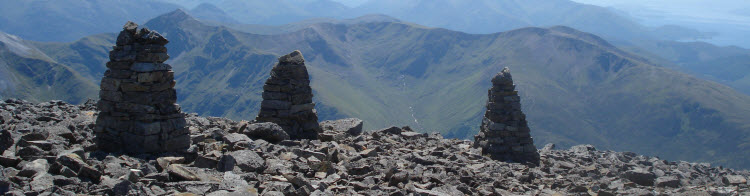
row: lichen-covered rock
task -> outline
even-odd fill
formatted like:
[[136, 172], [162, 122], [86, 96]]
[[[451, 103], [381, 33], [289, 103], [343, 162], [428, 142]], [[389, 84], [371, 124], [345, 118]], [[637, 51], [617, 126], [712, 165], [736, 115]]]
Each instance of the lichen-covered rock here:
[[31, 178], [35, 177], [37, 175], [43, 174], [48, 172], [50, 166], [46, 159], [38, 159], [31, 162], [26, 163], [22, 168], [16, 175]]

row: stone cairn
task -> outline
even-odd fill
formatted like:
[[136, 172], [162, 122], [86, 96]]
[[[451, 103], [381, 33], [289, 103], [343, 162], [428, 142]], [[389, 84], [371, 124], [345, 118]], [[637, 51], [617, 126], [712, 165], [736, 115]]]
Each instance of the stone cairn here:
[[116, 40], [116, 45], [110, 53], [110, 60], [106, 65], [108, 69], [101, 81], [100, 99], [98, 106], [100, 112], [96, 121], [95, 132], [99, 149], [112, 152], [141, 153], [176, 152], [183, 151], [189, 147], [190, 140], [185, 118], [176, 102], [176, 96], [174, 74], [170, 65], [162, 63], [169, 58], [165, 45], [169, 41], [158, 33], [144, 28], [138, 29], [138, 25], [129, 21], [123, 28]]
[[534, 145], [527, 122], [521, 109], [520, 98], [513, 82], [509, 69], [506, 67], [492, 79], [492, 87], [488, 91], [489, 99], [487, 105], [487, 109], [481, 125], [480, 132], [475, 137], [475, 147], [482, 149], [482, 154], [487, 155], [496, 160], [511, 161], [538, 165], [540, 159], [537, 149]]
[[308, 73], [304, 63], [304, 59], [300, 51], [296, 51], [278, 58], [279, 62], [272, 68], [269, 78], [263, 87], [264, 91], [262, 95], [261, 110], [256, 118], [256, 122], [272, 122], [281, 126], [291, 139], [317, 139], [318, 135], [321, 131], [315, 109], [315, 105], [312, 101], [313, 96]]

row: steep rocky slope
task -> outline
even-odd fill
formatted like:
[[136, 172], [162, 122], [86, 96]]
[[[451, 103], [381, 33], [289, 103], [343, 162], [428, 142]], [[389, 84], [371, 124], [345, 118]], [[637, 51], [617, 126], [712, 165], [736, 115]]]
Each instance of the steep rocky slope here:
[[307, 140], [295, 141], [287, 140], [274, 144], [247, 134], [259, 130], [274, 131], [259, 125], [233, 121], [224, 118], [187, 116], [192, 143], [187, 153], [173, 153], [132, 155], [110, 154], [97, 150], [92, 140], [94, 123], [97, 113], [93, 101], [82, 105], [72, 105], [58, 101], [34, 104], [24, 101], [12, 99], [0, 102], [0, 151], [0, 194], [16, 195], [41, 194], [171, 195], [181, 193], [217, 195], [237, 194], [246, 195], [404, 195], [412, 193], [419, 195], [469, 195], [554, 194], [643, 195], [668, 194], [719, 195], [748, 194], [750, 172], [716, 167], [703, 163], [675, 162], [628, 152], [599, 151], [590, 145], [579, 145], [567, 150], [555, 150], [551, 144], [540, 150], [541, 166], [531, 167], [521, 164], [499, 162], [479, 155], [479, 149], [472, 148], [472, 141], [442, 138], [438, 133], [426, 134], [414, 132], [408, 127], [394, 127], [352, 135], [333, 141]]

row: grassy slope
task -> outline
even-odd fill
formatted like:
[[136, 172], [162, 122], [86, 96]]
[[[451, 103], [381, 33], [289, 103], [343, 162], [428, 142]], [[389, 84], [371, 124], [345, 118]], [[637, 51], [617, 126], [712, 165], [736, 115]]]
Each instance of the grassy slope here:
[[5, 43], [0, 43], [0, 75], [2, 78], [0, 81], [0, 98], [19, 98], [33, 101], [62, 100], [76, 104], [82, 103], [90, 98], [96, 98], [97, 93], [95, 84], [81, 76], [74, 70], [64, 65], [48, 61], [50, 60], [37, 56], [30, 56], [20, 55], [10, 50]]
[[643, 56], [649, 57], [653, 61], [704, 79], [715, 81], [729, 86], [737, 90], [746, 94], [750, 94], [750, 50], [732, 46], [721, 47], [702, 42], [683, 42], [661, 41], [634, 41], [627, 44], [623, 44], [625, 49]]

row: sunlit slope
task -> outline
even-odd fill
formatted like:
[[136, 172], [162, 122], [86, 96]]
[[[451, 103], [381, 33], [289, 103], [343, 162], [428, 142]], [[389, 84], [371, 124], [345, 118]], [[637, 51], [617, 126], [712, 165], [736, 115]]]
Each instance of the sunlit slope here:
[[76, 71], [64, 65], [54, 61], [27, 41], [12, 35], [6, 34], [0, 31], [0, 99], [11, 98], [18, 98], [33, 101], [62, 100], [72, 103], [82, 103], [89, 98], [95, 98], [97, 95], [96, 85], [83, 77]]

